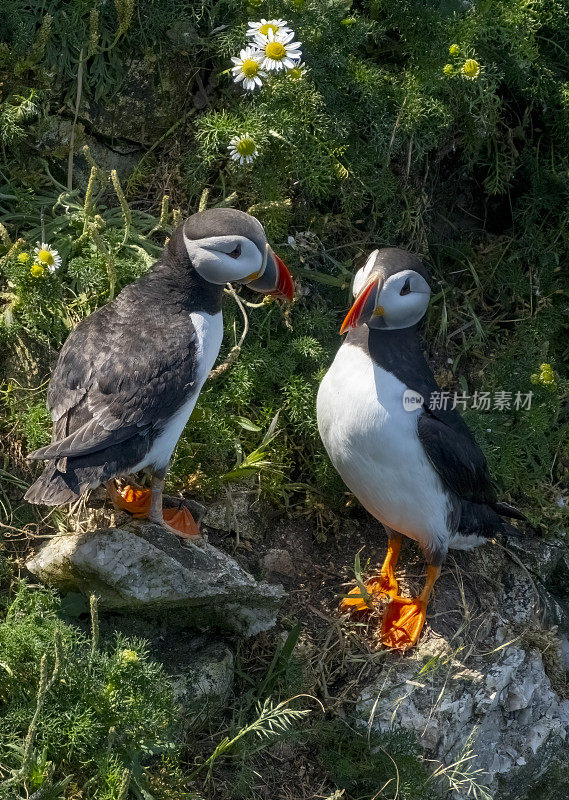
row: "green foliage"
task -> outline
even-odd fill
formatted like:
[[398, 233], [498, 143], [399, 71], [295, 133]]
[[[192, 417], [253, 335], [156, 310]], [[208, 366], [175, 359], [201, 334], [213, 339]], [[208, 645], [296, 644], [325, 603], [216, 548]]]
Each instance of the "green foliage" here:
[[[486, 453], [501, 491], [529, 507], [532, 516], [557, 525], [562, 512], [555, 501], [563, 481], [569, 445], [564, 407], [568, 284], [560, 268], [568, 243], [569, 90], [565, 72], [569, 41], [569, 14], [563, 2], [512, 0], [425, 3], [414, 0], [347, 3], [342, 0], [265, 1], [254, 7], [228, 0], [191, 3], [142, 0], [90, 4], [52, 0], [39, 10], [18, 0], [9, 0], [0, 27], [0, 129], [6, 162], [0, 173], [0, 210], [3, 222], [1, 340], [12, 348], [24, 335], [57, 350], [76, 323], [149, 267], [175, 219], [161, 210], [165, 182], [181, 209], [232, 203], [257, 215], [304, 287], [302, 297], [285, 316], [275, 303], [249, 310], [251, 329], [240, 357], [227, 373], [206, 387], [178, 449], [172, 475], [175, 483], [214, 493], [223, 481], [251, 475], [276, 503], [289, 505], [296, 492], [308, 490], [338, 509], [344, 492], [320, 445], [314, 413], [316, 388], [338, 345], [338, 323], [348, 303], [350, 277], [372, 247], [399, 244], [428, 256], [433, 266], [434, 290], [426, 333], [431, 359], [440, 366], [450, 357], [452, 368], [438, 371], [446, 389], [536, 391], [531, 410], [469, 414], [469, 422]], [[82, 66], [80, 121], [93, 103], [109, 115], [120, 98], [133, 99], [133, 85], [148, 92], [153, 135], [128, 183], [128, 203], [117, 180], [96, 167], [89, 152], [83, 154], [93, 171], [86, 192], [66, 189], [66, 144], [52, 146], [62, 107], [72, 118]], [[305, 74], [268, 76], [261, 89], [246, 93], [232, 81], [230, 57], [244, 47], [249, 19], [284, 17], [302, 43]], [[64, 256], [62, 270], [38, 278], [17, 258], [45, 237]], [[245, 131], [256, 141], [260, 155], [248, 166], [230, 160], [228, 142]], [[228, 348], [236, 342], [242, 320], [227, 297], [225, 338]], [[558, 378], [548, 389], [530, 382], [542, 363], [550, 363]], [[42, 436], [26, 412], [17, 429], [33, 443]], [[259, 449], [260, 441], [279, 411], [279, 434]], [[248, 456], [256, 458], [258, 469], [242, 469]], [[79, 122], [76, 151], [82, 146]]]
[[[429, 357], [444, 388], [472, 394], [477, 391], [534, 392], [531, 409], [467, 413], [467, 420], [487, 456], [500, 490], [553, 532], [562, 529], [567, 512], [558, 501], [567, 484], [569, 449], [566, 366], [569, 286], [562, 268], [569, 244], [569, 81], [569, 12], [563, 0], [439, 0], [264, 0], [248, 4], [234, 0], [95, 0], [47, 0], [41, 4], [4, 0], [0, 26], [0, 347], [8, 358], [1, 390], [0, 436], [6, 452], [0, 480], [0, 513], [12, 522], [28, 481], [22, 455], [49, 441], [50, 423], [44, 404], [49, 365], [74, 325], [147, 270], [180, 217], [205, 205], [235, 205], [256, 215], [302, 287], [291, 310], [269, 301], [247, 310], [251, 328], [236, 363], [205, 387], [178, 447], [170, 475], [174, 485], [214, 496], [226, 483], [247, 480], [282, 509], [344, 512], [345, 489], [322, 448], [315, 424], [317, 387], [339, 344], [338, 327], [350, 300], [350, 277], [374, 247], [399, 244], [427, 256], [433, 268], [433, 295], [425, 332]], [[165, 676], [139, 641], [89, 639], [58, 617], [58, 601], [48, 593], [21, 587], [0, 628], [0, 765], [4, 797], [76, 798], [182, 798], [189, 774], [211, 789], [211, 770], [232, 767], [233, 796], [249, 797], [257, 779], [256, 755], [279, 734], [313, 749], [330, 781], [354, 798], [387, 797], [428, 800], [432, 788], [414, 742], [399, 733], [360, 735], [336, 720], [324, 720], [298, 735], [288, 728], [299, 712], [284, 700], [307, 689], [304, 663], [296, 651], [298, 627], [263, 667], [247, 665], [237, 701], [207, 743], [190, 741], [189, 766], [180, 755], [178, 717]], [[245, 92], [232, 81], [230, 58], [245, 46], [247, 22], [259, 18], [284, 17], [302, 42], [305, 74], [270, 76], [259, 91]], [[116, 138], [96, 129], [101, 118], [128, 141], [136, 121], [145, 122], [140, 161], [125, 184], [95, 162], [85, 140], [116, 154]], [[57, 248], [63, 263], [55, 273], [31, 274], [38, 240]], [[243, 132], [254, 138], [260, 154], [243, 167], [229, 158], [229, 141]], [[238, 340], [243, 321], [231, 297], [226, 297], [223, 360]], [[70, 133], [74, 135], [74, 171], [67, 181]], [[22, 351], [36, 361], [27, 386]], [[1, 597], [11, 578], [0, 556]], [[539, 790], [544, 797], [562, 795], [545, 783]], [[122, 103], [133, 111], [114, 118]], [[467, 60], [477, 65], [465, 75]]]
[[140, 791], [154, 787], [147, 797], [162, 798], [174, 789], [182, 790], [177, 771], [178, 747], [176, 740], [178, 721], [170, 687], [160, 666], [149, 660], [144, 641], [118, 638], [114, 642], [96, 647], [74, 627], [63, 622], [58, 615], [59, 600], [46, 591], [32, 590], [21, 584], [0, 628], [0, 760], [3, 771], [9, 773], [0, 796], [12, 799], [21, 791], [33, 792], [60, 782], [83, 787], [84, 796], [115, 800], [126, 769]]
[[369, 737], [364, 733], [355, 732], [341, 721], [323, 722], [313, 727], [311, 737], [317, 749], [319, 759], [336, 785], [347, 790], [350, 797], [363, 799], [373, 796], [380, 798], [399, 797], [403, 800], [433, 800], [441, 796], [430, 788], [427, 770], [420, 756], [420, 749], [415, 739], [406, 732], [372, 733]]

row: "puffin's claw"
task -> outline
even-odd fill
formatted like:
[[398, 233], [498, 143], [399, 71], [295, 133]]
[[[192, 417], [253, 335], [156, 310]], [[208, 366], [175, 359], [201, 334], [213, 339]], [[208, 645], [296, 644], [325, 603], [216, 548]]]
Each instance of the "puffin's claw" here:
[[401, 537], [398, 533], [389, 539], [387, 553], [380, 571], [379, 575], [369, 580], [365, 586], [364, 592], [359, 585], [355, 587], [349, 593], [341, 602], [340, 606], [342, 611], [370, 611], [381, 596], [395, 597], [399, 595], [399, 589], [394, 570], [398, 560], [401, 544]]

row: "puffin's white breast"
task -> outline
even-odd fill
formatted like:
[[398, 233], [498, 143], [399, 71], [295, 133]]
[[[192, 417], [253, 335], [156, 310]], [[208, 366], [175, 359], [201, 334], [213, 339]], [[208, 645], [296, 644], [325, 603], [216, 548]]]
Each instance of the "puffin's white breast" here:
[[167, 466], [180, 436], [196, 404], [200, 391], [214, 364], [220, 350], [223, 334], [223, 320], [221, 311], [213, 315], [196, 311], [189, 314], [196, 333], [195, 344], [196, 377], [189, 390], [188, 398], [173, 416], [167, 421], [159, 435], [154, 439], [151, 449], [145, 457], [133, 470], [133, 473], [147, 466], [152, 466], [159, 469]]
[[447, 529], [448, 499], [440, 479], [425, 455], [417, 433], [417, 418], [421, 410], [404, 410], [403, 395], [407, 387], [396, 377], [375, 364], [368, 353], [346, 341], [341, 347], [330, 369], [320, 385], [317, 401], [317, 413], [320, 435], [332, 462], [348, 487], [370, 513], [387, 526], [418, 541], [427, 549], [445, 547], [449, 537]]

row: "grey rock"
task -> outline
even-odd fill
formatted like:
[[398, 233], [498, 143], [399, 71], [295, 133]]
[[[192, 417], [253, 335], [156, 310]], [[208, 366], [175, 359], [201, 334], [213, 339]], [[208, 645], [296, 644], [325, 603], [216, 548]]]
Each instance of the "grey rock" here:
[[556, 569], [566, 550], [564, 543], [558, 540], [526, 537], [516, 538], [512, 537], [508, 540], [507, 547], [520, 558], [526, 568], [541, 580], [546, 582]]
[[[81, 145], [88, 145], [92, 159], [102, 169], [108, 174], [112, 170], [116, 170], [120, 181], [123, 187], [139, 162], [142, 154], [142, 150], [128, 142], [116, 141], [111, 148], [91, 135], [85, 135], [82, 139]], [[74, 156], [74, 186], [84, 190], [87, 186], [90, 179], [91, 167], [80, 149]]]
[[511, 780], [515, 767], [532, 763], [535, 780], [544, 773], [557, 748], [569, 735], [569, 720], [563, 704], [552, 689], [539, 652], [514, 646], [502, 650], [498, 657], [485, 656], [477, 659], [476, 668], [466, 669], [459, 657], [452, 657], [445, 668], [424, 678], [420, 675], [423, 659], [413, 658], [398, 666], [396, 679], [383, 677], [360, 693], [356, 714], [358, 722], [381, 732], [401, 728], [415, 732], [421, 741], [426, 756], [438, 764], [448, 765], [470, 754], [474, 755], [470, 770], [482, 770], [478, 782], [492, 791], [506, 780]]
[[210, 527], [223, 530], [233, 530], [246, 540], [259, 533], [263, 527], [260, 523], [259, 516], [259, 507], [258, 491], [246, 485], [225, 487], [225, 492], [219, 496], [218, 500], [208, 504], [204, 519], [205, 523]]
[[171, 675], [175, 699], [182, 709], [184, 716], [189, 718], [190, 725], [196, 719], [204, 720], [209, 717], [225, 704], [230, 693], [234, 675], [234, 655], [228, 645], [221, 641], [211, 641], [201, 646], [197, 643], [192, 643], [191, 649], [185, 662], [173, 667], [166, 666]]
[[[105, 141], [86, 133], [82, 123], [78, 121], [75, 132], [73, 180], [73, 187], [82, 191], [86, 189], [90, 176], [91, 168], [82, 151], [84, 145], [88, 145], [91, 156], [96, 164], [108, 173], [112, 170], [116, 170], [120, 181], [124, 184], [140, 160], [143, 151], [141, 146], [118, 138], [113, 141], [112, 147]], [[73, 125], [72, 121], [65, 118], [55, 117], [49, 117], [49, 128], [44, 133], [41, 140], [42, 145], [52, 149], [51, 158], [59, 158], [62, 164], [66, 164], [68, 148], [70, 144]]]
[[176, 537], [151, 524], [130, 523], [121, 528], [105, 528], [89, 533], [69, 534], [52, 538], [42, 550], [26, 562], [28, 569], [42, 581], [62, 591], [77, 589], [85, 594], [96, 593], [102, 608], [157, 611], [171, 609], [189, 625], [200, 627], [216, 626], [248, 636], [267, 630], [275, 624], [277, 611], [285, 595], [283, 587], [258, 582], [232, 558], [209, 544], [200, 547]]
[[119, 92], [111, 98], [94, 99], [84, 98], [78, 119], [85, 121], [95, 137], [105, 139], [113, 143], [118, 139], [151, 146], [179, 117], [179, 96], [176, 85], [170, 84], [165, 74], [159, 76], [153, 66], [143, 61], [135, 61], [130, 65], [127, 77]]
[[278, 574], [293, 577], [297, 574], [290, 553], [285, 549], [279, 549], [275, 548], [269, 550], [265, 555], [261, 561], [261, 565], [266, 572], [270, 574]]
[[[475, 632], [457, 633], [445, 629], [442, 619], [455, 613], [456, 597], [452, 594], [450, 581], [441, 583], [431, 611], [431, 623], [438, 631], [428, 627], [417, 648], [404, 656], [398, 653], [385, 652], [377, 677], [359, 693], [354, 722], [380, 732], [402, 728], [416, 735], [433, 767], [449, 767], [465, 758], [460, 769], [469, 773], [495, 799], [514, 796], [526, 800], [562, 756], [569, 740], [569, 702], [552, 686], [540, 648], [551, 658], [551, 647], [555, 648], [555, 629], [544, 612], [543, 589], [523, 566], [488, 548], [467, 558], [470, 572], [461, 573], [471, 584], [472, 595], [465, 600], [472, 613], [478, 600], [480, 613]], [[479, 575], [487, 575], [491, 564], [492, 592], [479, 583]], [[466, 794], [450, 791], [453, 800], [465, 800]], [[453, 790], [443, 779], [443, 789]], [[560, 659], [564, 653], [559, 640]]]

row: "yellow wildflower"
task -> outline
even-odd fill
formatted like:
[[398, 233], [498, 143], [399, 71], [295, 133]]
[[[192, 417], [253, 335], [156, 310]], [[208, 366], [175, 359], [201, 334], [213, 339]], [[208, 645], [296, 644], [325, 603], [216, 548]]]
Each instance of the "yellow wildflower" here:
[[474, 59], [467, 59], [463, 66], [462, 70], [464, 75], [469, 79], [473, 80], [478, 78], [480, 74], [481, 70], [480, 64]]
[[454, 74], [455, 70], [454, 66], [451, 63], [447, 64], [443, 67], [443, 73], [446, 75], [450, 75]]
[[127, 664], [135, 663], [139, 661], [139, 657], [136, 651], [129, 649], [123, 649], [120, 655], [120, 658], [123, 663], [129, 663]]
[[540, 364], [540, 372], [531, 375], [530, 379], [533, 384], [541, 385], [547, 388], [554, 388], [556, 384], [555, 374], [551, 364], [547, 363]]
[[38, 242], [34, 252], [37, 262], [41, 264], [48, 269], [49, 272], [53, 272], [61, 266], [62, 260], [57, 250], [51, 246], [43, 242]]
[[449, 48], [449, 54], [453, 56], [459, 55], [460, 51], [460, 46], [457, 44], [451, 44]]
[[300, 80], [304, 76], [306, 72], [306, 68], [304, 62], [303, 62], [289, 69], [287, 72], [288, 77], [293, 80]]
[[30, 269], [30, 273], [33, 277], [37, 278], [43, 276], [45, 272], [45, 268], [42, 264], [38, 263], [34, 263]]

